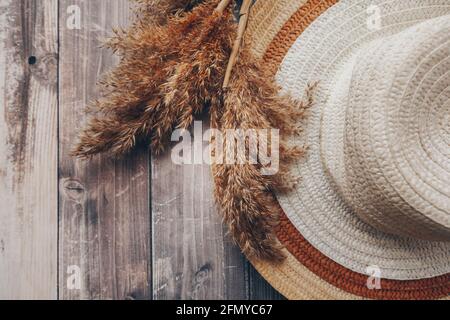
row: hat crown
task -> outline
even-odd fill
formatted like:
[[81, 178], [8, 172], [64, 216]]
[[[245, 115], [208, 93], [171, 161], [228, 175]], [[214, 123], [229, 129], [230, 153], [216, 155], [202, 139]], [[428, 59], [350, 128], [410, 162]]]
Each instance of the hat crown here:
[[[323, 147], [326, 167], [349, 206], [366, 222], [388, 233], [428, 240], [450, 240], [450, 65], [450, 15], [429, 20], [391, 36], [371, 42], [356, 53], [338, 74], [336, 89], [330, 96], [331, 104], [345, 104], [338, 115], [331, 113], [337, 109], [325, 107], [323, 127], [334, 126], [331, 130], [325, 128]], [[330, 132], [343, 135], [341, 146], [330, 138]]]

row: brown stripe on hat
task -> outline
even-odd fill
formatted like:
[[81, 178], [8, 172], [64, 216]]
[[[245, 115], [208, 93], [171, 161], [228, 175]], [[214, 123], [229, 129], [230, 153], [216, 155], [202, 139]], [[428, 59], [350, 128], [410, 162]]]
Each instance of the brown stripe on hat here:
[[279, 240], [298, 261], [304, 265], [310, 270], [328, 282], [350, 293], [368, 298], [377, 299], [434, 299], [445, 297], [450, 291], [450, 274], [428, 279], [404, 281], [381, 279], [380, 290], [369, 289], [367, 285], [369, 277], [365, 275], [354, 272], [340, 265], [327, 257], [309, 243], [298, 231], [286, 216], [280, 207], [280, 225], [277, 231], [277, 236]]
[[296, 40], [312, 22], [330, 7], [338, 2], [338, 0], [309, 0], [296, 12], [290, 18], [269, 45], [264, 55], [264, 61], [272, 66], [270, 70], [275, 74], [289, 49]]

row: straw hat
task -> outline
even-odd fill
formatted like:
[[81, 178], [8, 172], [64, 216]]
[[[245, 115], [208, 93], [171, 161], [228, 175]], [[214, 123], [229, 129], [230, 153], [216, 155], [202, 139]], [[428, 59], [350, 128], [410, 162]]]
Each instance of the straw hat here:
[[[255, 54], [273, 67], [274, 74], [283, 90], [300, 99], [309, 83], [318, 81], [315, 103], [304, 125], [304, 135], [291, 143], [309, 146], [308, 156], [295, 166], [294, 172], [303, 179], [294, 192], [279, 196], [281, 223], [277, 235], [289, 258], [281, 266], [259, 261], [252, 261], [257, 269], [283, 294], [292, 299], [344, 299], [365, 298], [388, 299], [431, 299], [448, 297], [450, 292], [450, 3], [446, 0], [299, 0], [258, 0], [252, 9], [247, 36]], [[382, 280], [374, 289], [367, 285], [370, 271]]]

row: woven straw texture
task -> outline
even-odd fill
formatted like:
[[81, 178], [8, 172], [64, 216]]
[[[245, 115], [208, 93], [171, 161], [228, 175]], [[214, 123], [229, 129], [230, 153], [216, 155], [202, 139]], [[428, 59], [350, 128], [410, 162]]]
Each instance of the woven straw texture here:
[[[281, 211], [282, 223], [277, 233], [280, 240], [295, 255], [288, 254], [287, 262], [276, 266], [259, 261], [252, 261], [264, 277], [277, 289], [289, 298], [294, 299], [353, 299], [358, 298], [356, 295], [379, 299], [431, 299], [447, 295], [450, 290], [450, 279], [448, 274], [442, 276], [424, 280], [408, 281], [382, 280], [382, 290], [368, 290], [366, 284], [368, 276], [356, 273], [338, 264], [321, 253], [307, 241], [303, 237]], [[257, 47], [264, 52], [263, 56], [266, 62], [271, 64], [276, 72], [280, 63], [293, 43], [313, 19], [307, 17], [316, 17], [336, 2], [315, 0], [309, 1], [303, 6], [299, 3], [297, 10], [272, 39], [256, 37], [254, 35], [260, 28], [263, 32], [271, 23], [270, 19], [274, 19], [273, 25], [279, 25], [279, 19], [264, 8], [271, 1], [259, 0], [253, 9], [252, 15], [259, 19], [251, 19], [249, 27], [249, 39], [253, 47]], [[305, 278], [318, 282], [320, 288], [325, 289], [325, 293], [319, 293], [316, 286], [300, 279]], [[349, 295], [336, 288], [330, 289], [329, 285], [322, 278], [330, 283], [355, 295]], [[313, 14], [305, 8], [317, 8]], [[302, 263], [309, 268], [306, 270]], [[264, 25], [260, 22], [264, 20]]]
[[345, 200], [362, 219], [375, 227], [388, 233], [434, 241], [450, 241], [450, 152], [445, 131], [448, 122], [444, 124], [442, 117], [448, 113], [450, 93], [450, 57], [450, 15], [425, 21], [394, 36], [371, 42], [337, 72], [334, 89], [330, 94], [322, 119], [322, 153], [326, 167]]
[[[308, 156], [294, 168], [294, 173], [299, 175], [302, 179], [295, 191], [287, 195], [280, 195], [279, 200], [286, 214], [303, 236], [314, 246], [334, 261], [358, 273], [365, 273], [369, 266], [379, 266], [383, 278], [398, 280], [411, 280], [436, 277], [450, 272], [450, 242], [432, 242], [389, 235], [372, 227], [360, 219], [341, 195], [332, 180], [327, 176], [321, 149], [321, 123], [324, 109], [330, 98], [330, 94], [340, 82], [340, 70], [347, 70], [353, 53], [357, 54], [365, 46], [377, 39], [382, 39], [406, 29], [423, 21], [450, 13], [450, 3], [445, 0], [402, 1], [398, 0], [386, 1], [377, 0], [370, 3], [380, 7], [382, 26], [379, 30], [370, 30], [367, 26], [367, 1], [344, 0], [333, 6], [313, 22], [297, 39], [288, 52], [277, 75], [277, 79], [283, 89], [300, 99], [308, 84], [313, 81], [320, 81], [316, 96], [316, 105], [312, 109], [305, 125], [305, 139], [292, 142], [309, 146]], [[366, 186], [360, 181], [356, 192], [362, 192]], [[356, 173], [363, 179], [365, 174], [363, 169]]]
[[[252, 42], [252, 46], [251, 49], [253, 54], [258, 58], [262, 58], [266, 51], [268, 46], [276, 35], [278, 31], [282, 28], [286, 21], [302, 6], [308, 1], [306, 0], [286, 0], [268, 1], [265, 0], [261, 1], [257, 1], [252, 8], [249, 20], [252, 21], [256, 21], [259, 23], [254, 23], [250, 22], [245, 35], [251, 35], [252, 38], [257, 38], [258, 42]], [[248, 41], [252, 41], [250, 38]]]

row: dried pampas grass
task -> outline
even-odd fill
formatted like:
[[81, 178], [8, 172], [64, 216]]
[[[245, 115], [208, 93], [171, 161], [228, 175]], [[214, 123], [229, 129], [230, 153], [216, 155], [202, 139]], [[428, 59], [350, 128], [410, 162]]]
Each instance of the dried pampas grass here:
[[134, 4], [134, 11], [137, 16], [140, 23], [149, 24], [162, 24], [167, 23], [168, 19], [172, 15], [186, 11], [189, 11], [202, 2], [202, 0], [131, 0]]
[[[270, 73], [263, 64], [255, 60], [251, 55], [248, 48], [244, 44], [232, 74], [228, 88], [223, 95], [223, 103], [215, 106], [211, 109], [212, 126], [223, 131], [230, 129], [280, 129], [280, 146], [279, 151], [280, 167], [278, 173], [274, 175], [264, 175], [261, 171], [263, 164], [259, 162], [255, 165], [214, 165], [213, 170], [216, 188], [215, 197], [220, 206], [225, 221], [233, 238], [239, 245], [246, 255], [258, 258], [279, 261], [284, 257], [277, 243], [273, 231], [278, 223], [277, 208], [277, 201], [274, 196], [274, 191], [288, 191], [296, 184], [296, 177], [292, 177], [289, 171], [289, 165], [304, 154], [304, 148], [289, 147], [287, 140], [290, 136], [301, 132], [297, 126], [298, 121], [304, 117], [306, 111], [312, 104], [312, 87], [308, 91], [306, 102], [297, 102], [286, 96], [279, 96], [279, 89]], [[269, 147], [273, 141], [270, 137], [267, 141], [259, 141], [259, 143], [267, 143]]]
[[236, 30], [231, 9], [219, 14], [215, 9], [219, 0], [210, 0], [196, 6], [191, 12], [170, 16], [167, 23], [163, 25], [145, 25], [141, 23], [135, 23], [131, 31], [116, 31], [116, 35], [106, 45], [122, 58], [120, 63], [101, 83], [101, 98], [93, 103], [90, 109], [96, 114], [80, 136], [80, 141], [73, 153], [76, 157], [86, 158], [99, 153], [108, 153], [114, 156], [127, 153], [141, 141], [150, 140], [153, 151], [157, 154], [163, 151], [168, 142], [173, 129], [180, 127], [185, 128], [189, 127], [196, 113], [199, 113], [216, 98], [231, 50], [231, 46], [223, 45], [231, 42]]
[[[214, 164], [215, 196], [224, 220], [234, 240], [248, 256], [280, 262], [284, 258], [273, 233], [278, 222], [276, 200], [272, 192], [289, 190], [295, 183], [295, 178], [289, 174], [289, 164], [304, 153], [303, 149], [288, 146], [287, 138], [300, 132], [296, 125], [312, 102], [310, 89], [305, 102], [298, 102], [278, 94], [280, 89], [264, 65], [252, 56], [246, 44], [241, 42], [241, 33], [236, 41], [237, 28], [231, 6], [222, 12], [216, 9], [219, 3], [225, 6], [228, 1], [206, 0], [192, 8], [198, 1], [175, 1], [133, 0], [139, 4], [135, 23], [127, 30], [116, 30], [116, 35], [106, 45], [122, 58], [119, 65], [102, 82], [101, 98], [91, 106], [94, 115], [87, 128], [80, 136], [80, 142], [74, 150], [74, 156], [86, 158], [99, 153], [107, 153], [114, 156], [127, 153], [140, 141], [148, 140], [155, 154], [161, 153], [168, 144], [172, 131], [176, 128], [189, 128], [196, 115], [209, 108], [212, 127], [220, 130], [235, 129], [280, 129], [280, 149], [279, 150], [280, 168], [277, 174], [269, 176], [262, 173], [263, 163], [258, 158], [256, 164]], [[270, 136], [265, 142], [269, 148], [273, 142]]]

